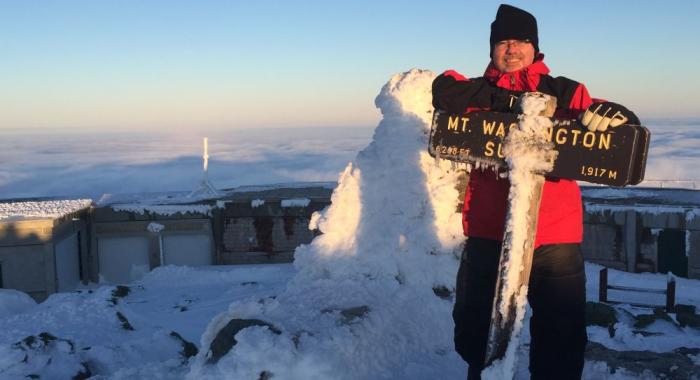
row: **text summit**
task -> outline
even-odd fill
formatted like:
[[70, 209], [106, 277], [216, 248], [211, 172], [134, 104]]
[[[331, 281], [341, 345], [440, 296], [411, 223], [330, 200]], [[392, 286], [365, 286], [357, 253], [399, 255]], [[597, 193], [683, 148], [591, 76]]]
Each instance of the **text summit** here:
[[[556, 145], [562, 145], [581, 146], [589, 149], [610, 150], [611, 146], [612, 133], [606, 132], [595, 132], [578, 129], [570, 129], [560, 125], [547, 128], [547, 132], [548, 140]], [[517, 127], [517, 122], [507, 124], [503, 122], [483, 120], [481, 131], [484, 136], [491, 136], [503, 138], [506, 136], [506, 130], [510, 130]], [[462, 116], [450, 116], [448, 120], [448, 131], [460, 133], [470, 133], [469, 118]], [[485, 155], [491, 157], [495, 154], [499, 157], [503, 159], [502, 146], [501, 142], [488, 141], [485, 145]]]

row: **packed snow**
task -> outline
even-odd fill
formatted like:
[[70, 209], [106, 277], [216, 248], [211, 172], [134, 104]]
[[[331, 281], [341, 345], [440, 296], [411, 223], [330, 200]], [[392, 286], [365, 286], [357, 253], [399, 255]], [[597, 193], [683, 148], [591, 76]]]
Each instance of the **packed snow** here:
[[0, 221], [7, 220], [32, 219], [49, 219], [60, 218], [67, 215], [90, 207], [93, 202], [89, 199], [79, 199], [75, 200], [56, 200], [34, 201], [21, 201], [0, 203]]

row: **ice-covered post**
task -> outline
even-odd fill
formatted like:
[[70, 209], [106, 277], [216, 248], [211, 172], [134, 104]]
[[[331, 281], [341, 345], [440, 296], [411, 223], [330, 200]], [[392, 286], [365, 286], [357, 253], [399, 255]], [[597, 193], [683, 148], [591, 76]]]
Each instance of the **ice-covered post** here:
[[155, 222], [151, 222], [147, 227], [147, 231], [157, 234], [158, 238], [159, 254], [160, 266], [166, 265], [165, 264], [163, 245], [163, 239], [162, 232], [165, 228], [165, 226], [161, 224]]
[[556, 107], [556, 98], [540, 93], [525, 93], [519, 100], [519, 120], [516, 128], [511, 129], [506, 138], [503, 149], [508, 168], [508, 176], [510, 181], [509, 200], [495, 296], [486, 355], [485, 367], [489, 366], [497, 360], [501, 360], [500, 364], [486, 370], [484, 376], [502, 379], [513, 378], [519, 333], [522, 326], [533, 254], [539, 208], [544, 182], [544, 174], [552, 170], [557, 153], [548, 137], [547, 130], [552, 127], [551, 117]]

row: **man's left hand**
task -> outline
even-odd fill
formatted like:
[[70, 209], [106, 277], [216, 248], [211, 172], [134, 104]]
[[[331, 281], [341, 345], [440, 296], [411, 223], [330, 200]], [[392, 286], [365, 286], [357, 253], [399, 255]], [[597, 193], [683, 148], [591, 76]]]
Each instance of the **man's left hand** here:
[[603, 131], [607, 130], [608, 126], [615, 127], [625, 124], [630, 124], [639, 125], [640, 123], [636, 115], [631, 111], [625, 107], [619, 104], [610, 102], [604, 102], [600, 103], [595, 103], [589, 106], [587, 110], [582, 114], [581, 123], [591, 131]]

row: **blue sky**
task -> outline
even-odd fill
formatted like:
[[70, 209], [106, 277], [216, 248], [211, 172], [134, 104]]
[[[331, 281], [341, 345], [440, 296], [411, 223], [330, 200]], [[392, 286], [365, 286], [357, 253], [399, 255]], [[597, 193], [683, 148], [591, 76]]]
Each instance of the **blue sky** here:
[[[158, 1], [0, 1], [0, 129], [49, 128], [56, 130], [149, 130], [222, 129], [299, 126], [374, 126], [381, 117], [372, 102], [383, 84], [394, 74], [416, 67], [440, 72], [451, 67], [469, 76], [480, 76], [488, 62], [488, 31], [499, 1]], [[540, 32], [540, 47], [553, 74], [566, 76], [586, 83], [592, 95], [626, 104], [643, 118], [700, 116], [694, 95], [700, 83], [697, 67], [700, 57], [699, 1], [675, 1], [664, 4], [659, 1], [512, 1], [537, 16]]]

